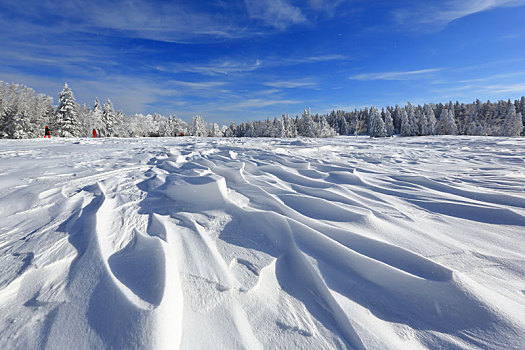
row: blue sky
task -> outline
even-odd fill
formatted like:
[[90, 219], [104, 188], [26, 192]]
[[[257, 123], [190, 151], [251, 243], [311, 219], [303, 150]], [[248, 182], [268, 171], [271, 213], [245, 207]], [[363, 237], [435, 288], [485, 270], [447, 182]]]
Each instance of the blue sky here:
[[322, 113], [335, 109], [351, 109], [374, 105], [380, 107], [389, 104], [459, 101], [470, 102], [477, 98], [495, 100], [525, 96], [525, 0], [450, 0], [428, 1], [406, 0], [332, 0], [145, 1], [55, 0], [22, 1], [0, 0], [0, 80], [22, 83], [55, 98], [66, 80], [80, 102], [92, 105], [95, 97], [112, 99], [116, 107], [127, 112], [175, 114], [188, 121], [195, 113], [222, 124], [278, 116], [282, 113], [299, 114], [305, 107], [311, 107], [313, 112]]

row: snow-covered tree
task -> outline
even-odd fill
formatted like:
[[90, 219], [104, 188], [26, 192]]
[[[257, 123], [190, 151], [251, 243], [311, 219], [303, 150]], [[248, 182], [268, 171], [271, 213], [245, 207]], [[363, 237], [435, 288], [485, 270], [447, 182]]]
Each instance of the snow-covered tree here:
[[393, 121], [394, 125], [394, 134], [401, 134], [401, 127], [403, 115], [403, 109], [406, 112], [405, 108], [396, 105], [393, 113], [392, 114]]
[[218, 124], [216, 123], [211, 123], [209, 124], [208, 135], [211, 137], [222, 137], [223, 135], [221, 130]]
[[454, 114], [452, 110], [446, 108], [442, 111], [439, 122], [439, 131], [441, 135], [457, 135], [457, 131], [458, 132]]
[[384, 121], [383, 120], [377, 108], [376, 107], [372, 107], [370, 111], [370, 124], [368, 128], [370, 137], [385, 137], [387, 136], [387, 132]]
[[400, 129], [401, 136], [417, 136], [419, 132], [419, 129], [417, 124], [416, 123], [415, 119], [415, 115], [413, 111], [409, 114], [405, 108], [401, 108], [400, 110], [401, 116], [401, 131]]
[[282, 118], [284, 126], [284, 137], [292, 138], [297, 137], [298, 133], [297, 129], [297, 125], [293, 119], [288, 116], [290, 115], [283, 114]]
[[415, 111], [415, 120], [417, 124], [418, 128], [418, 135], [420, 136], [424, 136], [428, 135], [427, 130], [426, 130], [428, 122], [427, 121], [427, 116], [424, 112], [423, 109], [418, 106]]
[[483, 121], [479, 119], [478, 114], [478, 110], [474, 108], [472, 108], [469, 112], [466, 123], [465, 128], [465, 134], [468, 135], [474, 135], [479, 136], [486, 135], [486, 128]]
[[91, 136], [92, 131], [93, 127], [93, 110], [85, 104], [81, 105], [83, 106], [78, 106], [78, 116], [80, 128], [80, 135], [78, 135], [84, 137], [88, 136]]
[[507, 111], [502, 128], [501, 133], [504, 136], [519, 136], [523, 130], [524, 127], [521, 113], [516, 113], [516, 109], [514, 105], [510, 104]]
[[431, 105], [426, 104], [423, 106], [424, 122], [421, 126], [421, 135], [434, 135], [436, 134], [437, 122], [434, 111]]
[[326, 116], [320, 116], [319, 118], [318, 131], [317, 137], [326, 138], [332, 137], [336, 136], [336, 131], [330, 126], [325, 117]]
[[191, 135], [196, 136], [204, 137], [208, 136], [208, 131], [206, 125], [206, 123], [201, 116], [197, 115], [192, 118], [192, 120], [190, 124], [190, 131]]
[[100, 132], [101, 136], [108, 137], [114, 136], [114, 129], [117, 122], [117, 115], [112, 103], [109, 98], [108, 98], [104, 104], [102, 111], [102, 114], [100, 126]]
[[73, 93], [66, 82], [63, 89], [59, 94], [59, 104], [56, 110], [54, 127], [56, 128], [56, 135], [63, 137], [76, 137], [80, 135], [80, 125], [78, 117], [77, 105]]
[[5, 127], [4, 130], [5, 137], [15, 139], [23, 139], [32, 137], [30, 130], [31, 130], [31, 124], [30, 117], [22, 111], [18, 111], [8, 108], [5, 112], [8, 122]]
[[92, 129], [93, 129], [97, 130], [97, 134], [101, 132], [103, 128], [103, 109], [97, 97], [95, 99], [92, 112], [91, 130]]
[[25, 138], [38, 137], [43, 135], [44, 128], [49, 122], [53, 113], [52, 101], [51, 97], [37, 93], [32, 89], [19, 84], [8, 84], [0, 81], [0, 138]]
[[284, 114], [282, 118], [279, 118], [275, 117], [273, 123], [273, 127], [274, 133], [273, 137], [276, 137], [281, 138], [285, 137], [285, 131], [284, 118]]
[[333, 114], [333, 121], [332, 125], [336, 132], [340, 135], [346, 135], [350, 134], [350, 128], [346, 119], [343, 111], [337, 111], [336, 113], [332, 112]]
[[384, 114], [384, 120], [386, 132], [388, 137], [393, 136], [394, 134], [395, 129], [394, 128], [393, 119], [391, 115], [391, 112], [387, 109]]
[[300, 120], [300, 125], [299, 123], [298, 131], [299, 135], [307, 137], [316, 137], [317, 132], [316, 127], [316, 125], [311, 115], [310, 111], [305, 109]]

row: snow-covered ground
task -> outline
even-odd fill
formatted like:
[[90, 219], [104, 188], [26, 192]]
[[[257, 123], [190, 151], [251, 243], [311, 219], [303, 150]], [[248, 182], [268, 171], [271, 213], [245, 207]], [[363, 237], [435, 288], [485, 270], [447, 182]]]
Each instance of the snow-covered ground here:
[[340, 137], [333, 139], [76, 139], [0, 140], [0, 348], [101, 349], [165, 348], [200, 349], [333, 349], [484, 348], [523, 349], [525, 336], [525, 138], [439, 137], [379, 139]]

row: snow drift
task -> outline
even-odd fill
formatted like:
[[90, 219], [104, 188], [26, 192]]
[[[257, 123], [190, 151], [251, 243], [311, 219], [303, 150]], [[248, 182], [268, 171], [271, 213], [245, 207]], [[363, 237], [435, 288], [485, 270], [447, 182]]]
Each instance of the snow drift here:
[[164, 348], [203, 349], [265, 348], [358, 349], [456, 348], [522, 348], [525, 337], [525, 230], [525, 144], [523, 139], [451, 137], [438, 137], [373, 140], [340, 136], [334, 139], [102, 139], [0, 140], [0, 347], [5, 348]]

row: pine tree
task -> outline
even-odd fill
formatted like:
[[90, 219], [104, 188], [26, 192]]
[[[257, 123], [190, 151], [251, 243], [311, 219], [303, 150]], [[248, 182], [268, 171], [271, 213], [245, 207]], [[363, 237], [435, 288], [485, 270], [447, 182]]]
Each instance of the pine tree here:
[[435, 135], [437, 132], [437, 120], [433, 109], [431, 105], [425, 104], [423, 108], [424, 113], [426, 118], [426, 127], [427, 135]]
[[101, 123], [100, 132], [101, 130], [101, 136], [108, 137], [113, 136], [113, 133], [116, 122], [116, 113], [114, 109], [113, 105], [109, 98], [108, 98], [104, 104], [102, 112]]
[[442, 112], [439, 123], [440, 125], [440, 134], [443, 135], [457, 135], [457, 126], [456, 124], [454, 115], [452, 110], [448, 109], [444, 109]]
[[409, 125], [410, 135], [406, 135], [409, 136], [419, 136], [419, 124], [416, 113], [416, 110], [413, 105], [409, 102], [408, 101], [406, 108], [407, 118]]
[[466, 135], [472, 135], [479, 136], [486, 135], [486, 129], [483, 122], [478, 116], [478, 109], [474, 108], [472, 108], [469, 112], [467, 119], [465, 130]]
[[504, 136], [520, 136], [521, 132], [522, 132], [524, 127], [522, 119], [522, 115], [520, 113], [516, 113], [516, 109], [514, 105], [510, 104], [507, 111], [502, 128], [501, 134]]
[[316, 126], [310, 112], [305, 109], [301, 118], [298, 130], [299, 135], [307, 137], [316, 137], [317, 133]]
[[423, 109], [418, 106], [415, 113], [415, 119], [417, 123], [418, 127], [418, 135], [420, 136], [424, 136], [429, 135], [428, 130], [428, 125], [427, 116], [424, 112]]
[[377, 108], [376, 107], [372, 107], [370, 111], [370, 124], [368, 128], [370, 137], [385, 137], [387, 136], [387, 132], [384, 121], [383, 120]]
[[281, 118], [279, 118], [275, 117], [273, 123], [273, 127], [275, 134], [273, 137], [276, 137], [281, 138], [285, 137], [285, 130], [284, 117], [284, 113]]
[[404, 110], [404, 108], [400, 108], [397, 104], [394, 110], [394, 113], [392, 114], [394, 126], [394, 132], [395, 134], [399, 134], [401, 133], [401, 129], [402, 119], [403, 115], [402, 110]]
[[390, 111], [387, 109], [385, 113], [384, 121], [387, 134], [388, 138], [389, 137], [393, 136], [395, 131], [393, 121], [393, 119]]
[[284, 127], [284, 137], [294, 138], [298, 136], [297, 126], [294, 120], [287, 115], [288, 114], [283, 114], [282, 119], [283, 119]]
[[91, 129], [93, 129], [97, 130], [97, 134], [100, 134], [103, 128], [103, 121], [102, 123], [103, 115], [103, 110], [99, 101], [98, 98], [95, 98], [92, 114]]
[[[521, 96], [520, 102], [519, 105], [519, 113], [521, 113], [521, 119], [523, 123], [524, 126], [525, 124], [525, 96]], [[521, 131], [522, 135], [525, 133], [525, 127], [522, 132]]]
[[85, 104], [82, 104], [84, 105], [78, 107], [78, 113], [80, 128], [80, 136], [84, 137], [89, 136], [90, 136], [93, 128], [93, 110]]
[[316, 136], [323, 138], [327, 138], [336, 136], [336, 132], [330, 125], [326, 119], [324, 115], [319, 117], [318, 135]]
[[400, 109], [401, 115], [401, 136], [417, 136], [418, 132], [419, 132], [417, 124], [415, 122], [415, 118], [414, 113], [410, 113], [411, 117], [409, 115], [405, 109], [406, 108], [402, 108]]
[[80, 127], [78, 118], [77, 105], [75, 101], [75, 98], [71, 90], [65, 82], [63, 90], [59, 94], [59, 104], [55, 113], [55, 125], [57, 135], [63, 137], [76, 137], [80, 135]]

